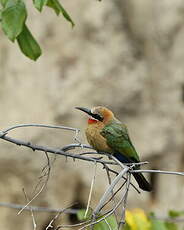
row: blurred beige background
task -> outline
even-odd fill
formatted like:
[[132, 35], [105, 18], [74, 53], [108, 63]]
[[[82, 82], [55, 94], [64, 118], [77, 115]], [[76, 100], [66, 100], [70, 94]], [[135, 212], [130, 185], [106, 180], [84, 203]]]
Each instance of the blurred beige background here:
[[[76, 106], [90, 107], [103, 104], [113, 110], [117, 117], [128, 125], [131, 138], [141, 156], [141, 159], [150, 161], [148, 168], [154, 169], [184, 171], [184, 147], [183, 143], [184, 135], [184, 50], [183, 46], [184, 36], [184, 2], [180, 0], [175, 1], [165, 0], [160, 1], [142, 0], [118, 0], [112, 1], [108, 0], [100, 2], [93, 0], [78, 0], [74, 1], [62, 0], [63, 4], [71, 15], [76, 24], [73, 30], [62, 17], [57, 17], [51, 10], [45, 8], [43, 13], [39, 14], [29, 2], [30, 9], [28, 24], [42, 46], [43, 54], [36, 63], [29, 60], [20, 53], [16, 44], [10, 43], [1, 31], [0, 36], [0, 102], [1, 108], [0, 125], [1, 129], [20, 123], [36, 123], [65, 125], [85, 129], [86, 116], [73, 108]], [[0, 202], [25, 203], [25, 199], [22, 191], [23, 187], [30, 197], [41, 173], [41, 169], [47, 163], [44, 153], [32, 151], [0, 140]], [[93, 172], [93, 165], [79, 161], [74, 162], [70, 159], [66, 162], [64, 157], [58, 156], [52, 168], [51, 175], [47, 187], [33, 203], [35, 205], [64, 208], [76, 203], [82, 207], [86, 204]], [[184, 206], [184, 178], [177, 176], [170, 176], [157, 174], [151, 176], [155, 191], [150, 194], [144, 192], [140, 195], [131, 189], [128, 204], [129, 209], [139, 207], [165, 216], [168, 209], [181, 210]], [[34, 143], [57, 147], [63, 146], [69, 143], [73, 143], [73, 134], [66, 131], [51, 130], [35, 128], [26, 128], [11, 133], [13, 137], [28, 140]], [[33, 229], [30, 213], [26, 212], [17, 217], [17, 210], [0, 207], [0, 229]], [[108, 182], [100, 165], [93, 198], [95, 203], [103, 193]], [[44, 213], [36, 213], [35, 216], [39, 230], [44, 229], [54, 214]], [[86, 142], [83, 131], [81, 141]], [[66, 221], [73, 221], [74, 217], [70, 216]]]

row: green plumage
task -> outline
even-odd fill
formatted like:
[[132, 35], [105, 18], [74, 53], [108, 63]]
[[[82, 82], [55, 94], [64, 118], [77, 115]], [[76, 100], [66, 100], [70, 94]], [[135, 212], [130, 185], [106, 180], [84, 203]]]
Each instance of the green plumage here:
[[[138, 154], [135, 149], [132, 143], [128, 134], [128, 131], [126, 126], [118, 121], [119, 120], [113, 120], [104, 127], [100, 133], [106, 140], [107, 145], [111, 148], [115, 157], [123, 163], [135, 163], [140, 162]], [[140, 188], [146, 191], [151, 191], [152, 188], [145, 178], [141, 173], [133, 173], [133, 175], [138, 183]], [[139, 165], [134, 168], [139, 169]]]
[[129, 137], [127, 127], [123, 124], [116, 122], [112, 121], [114, 122], [112, 122], [104, 127], [101, 132], [101, 135], [106, 139], [107, 143], [107, 145], [117, 152], [121, 153], [130, 159], [134, 162], [140, 162], [139, 157]]

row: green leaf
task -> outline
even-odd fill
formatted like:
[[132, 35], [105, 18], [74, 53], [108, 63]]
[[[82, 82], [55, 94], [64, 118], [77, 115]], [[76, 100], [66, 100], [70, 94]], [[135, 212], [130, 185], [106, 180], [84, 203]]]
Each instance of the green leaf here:
[[167, 227], [166, 227], [164, 222], [159, 220], [153, 219], [149, 220], [151, 221], [151, 230], [168, 230]]
[[6, 3], [8, 0], [0, 0], [0, 4], [4, 7], [5, 7]]
[[[106, 218], [106, 220], [107, 221], [103, 220], [98, 223], [94, 225], [94, 230], [101, 230], [114, 229], [118, 229], [118, 225], [116, 221], [116, 219], [114, 215], [110, 215], [110, 216]], [[101, 216], [100, 219], [102, 218]], [[98, 218], [97, 220], [99, 220]], [[90, 228], [88, 229], [90, 230]]]
[[[118, 225], [116, 221], [116, 219], [114, 215], [110, 215], [110, 216], [106, 218], [106, 222], [105, 220], [103, 220], [94, 225], [93, 229], [96, 230], [101, 230], [114, 229], [118, 229]], [[92, 217], [93, 210], [90, 208], [88, 211], [87, 215], [85, 217], [86, 210], [84, 209], [82, 209], [77, 212], [77, 216], [78, 220], [83, 221], [90, 220]], [[88, 230], [89, 230], [92, 228], [90, 227], [85, 228]], [[103, 216], [99, 218], [96, 219], [98, 220], [102, 218], [103, 218]]]
[[135, 215], [134, 214], [134, 218], [137, 228], [137, 230], [150, 230], [150, 221], [146, 220], [143, 218], [141, 217], [143, 216]]
[[61, 13], [62, 13], [65, 19], [71, 23], [72, 27], [75, 25], [73, 21], [67, 12], [57, 0], [56, 0], [56, 4], [57, 3]]
[[92, 217], [92, 213], [93, 211], [90, 207], [88, 211], [86, 215], [86, 209], [82, 209], [77, 212], [77, 216], [78, 220], [83, 221], [84, 220], [88, 220]]
[[165, 222], [165, 226], [167, 227], [167, 230], [178, 230], [178, 228], [176, 224], [177, 223]]
[[39, 45], [32, 35], [30, 31], [29, 30], [25, 24], [21, 33], [17, 38], [18, 44], [22, 52], [28, 57], [33, 60], [37, 60], [37, 58], [42, 54], [41, 49]]
[[33, 0], [34, 5], [37, 10], [41, 12], [43, 8], [43, 6], [47, 4], [47, 0]]
[[169, 210], [168, 215], [169, 217], [174, 218], [184, 215], [184, 211], [181, 211]]
[[125, 224], [123, 228], [123, 230], [131, 230], [130, 226], [126, 223]]
[[57, 15], [60, 15], [58, 14], [62, 13], [65, 19], [71, 23], [72, 27], [75, 25], [73, 21], [67, 12], [63, 7], [58, 0], [48, 0], [46, 5], [54, 10]]
[[57, 15], [61, 14], [60, 13], [60, 11], [55, 3], [55, 1], [53, 0], [48, 0], [46, 5], [54, 10]]
[[[94, 225], [93, 230], [101, 230], [114, 229], [118, 229], [118, 225], [116, 221], [116, 219], [114, 215], [112, 215], [108, 217], [107, 216], [106, 220], [103, 220], [95, 224]], [[91, 229], [91, 228], [90, 226], [85, 229], [89, 230]], [[101, 218], [97, 218], [97, 221], [102, 218], [104, 217], [99, 217]]]
[[16, 1], [8, 0], [6, 4], [6, 6], [2, 11], [1, 15], [2, 19], [2, 28], [4, 32], [8, 37], [11, 41], [14, 41], [15, 39], [21, 32], [27, 16], [25, 5], [22, 1]]

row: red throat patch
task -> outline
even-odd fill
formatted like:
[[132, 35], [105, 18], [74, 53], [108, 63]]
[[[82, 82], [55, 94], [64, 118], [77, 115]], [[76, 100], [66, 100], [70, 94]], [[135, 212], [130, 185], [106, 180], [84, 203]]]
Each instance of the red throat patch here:
[[89, 118], [88, 120], [88, 124], [98, 123], [97, 122], [97, 120], [96, 120]]

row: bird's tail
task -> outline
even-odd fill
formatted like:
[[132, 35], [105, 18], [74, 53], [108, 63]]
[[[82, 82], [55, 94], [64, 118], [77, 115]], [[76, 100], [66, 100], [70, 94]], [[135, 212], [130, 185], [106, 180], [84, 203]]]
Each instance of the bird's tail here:
[[143, 175], [144, 174], [138, 173], [133, 173], [133, 175], [139, 186], [142, 190], [150, 192], [151, 190], [152, 192], [152, 187]]

